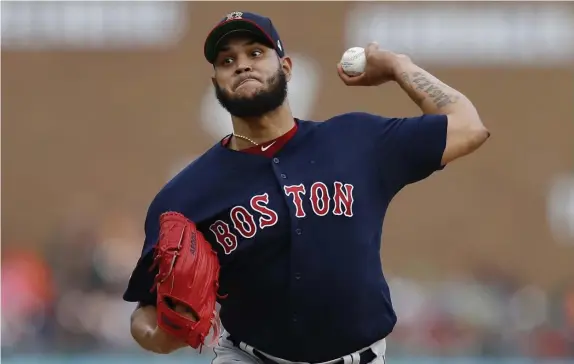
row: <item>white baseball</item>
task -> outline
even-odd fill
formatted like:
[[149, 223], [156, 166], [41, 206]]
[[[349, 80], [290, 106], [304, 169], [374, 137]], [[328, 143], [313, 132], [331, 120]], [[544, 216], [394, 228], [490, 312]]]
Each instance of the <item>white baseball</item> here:
[[366, 64], [366, 60], [365, 49], [361, 47], [353, 47], [344, 52], [342, 57], [340, 63], [345, 74], [352, 76], [357, 76], [363, 73], [365, 69]]

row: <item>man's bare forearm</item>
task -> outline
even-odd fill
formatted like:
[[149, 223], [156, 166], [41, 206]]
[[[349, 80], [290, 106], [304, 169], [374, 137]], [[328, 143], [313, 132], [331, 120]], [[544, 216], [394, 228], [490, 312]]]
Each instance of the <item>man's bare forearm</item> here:
[[396, 75], [396, 80], [400, 86], [421, 109], [426, 114], [440, 114], [469, 113], [478, 115], [475, 108], [467, 97], [460, 92], [442, 82], [437, 78], [413, 63], [406, 57], [400, 57], [395, 71]]

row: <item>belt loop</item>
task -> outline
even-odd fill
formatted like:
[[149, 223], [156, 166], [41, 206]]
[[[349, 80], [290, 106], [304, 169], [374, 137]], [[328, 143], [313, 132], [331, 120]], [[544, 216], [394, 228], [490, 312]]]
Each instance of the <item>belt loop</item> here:
[[342, 358], [343, 360], [343, 364], [355, 364], [353, 358], [352, 359], [351, 355], [347, 355]]
[[253, 350], [254, 348], [251, 346], [243, 342], [240, 342], [239, 347], [243, 350], [254, 356], [255, 356], [255, 354]]
[[377, 355], [375, 356], [381, 357], [385, 355], [386, 353], [386, 339], [383, 339], [379, 341], [370, 346], [370, 349]]
[[352, 364], [360, 364], [360, 362], [361, 358], [359, 353], [352, 353], [351, 356], [352, 360]]

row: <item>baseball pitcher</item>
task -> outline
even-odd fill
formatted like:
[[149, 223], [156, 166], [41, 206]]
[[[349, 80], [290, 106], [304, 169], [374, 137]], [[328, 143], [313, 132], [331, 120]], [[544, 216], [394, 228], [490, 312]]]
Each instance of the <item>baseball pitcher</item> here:
[[384, 83], [395, 83], [421, 109], [421, 116], [395, 118], [367, 112], [353, 111], [321, 121], [300, 119], [293, 115], [286, 96], [294, 65], [270, 18], [247, 12], [232, 12], [221, 20], [207, 35], [203, 55], [213, 67], [212, 83], [219, 102], [230, 113], [234, 132], [218, 142], [166, 184], [150, 203], [145, 223], [146, 239], [123, 299], [139, 303], [131, 318], [131, 333], [142, 348], [157, 353], [169, 353], [186, 346], [199, 349], [206, 344], [215, 348], [214, 364], [301, 363], [360, 364], [385, 362], [386, 340], [397, 320], [380, 259], [382, 224], [391, 199], [405, 186], [420, 181], [480, 147], [490, 136], [470, 99], [416, 65], [409, 57], [379, 48], [375, 42], [364, 47], [364, 67], [351, 74], [340, 65], [334, 70], [351, 93], [354, 87], [376, 87]]

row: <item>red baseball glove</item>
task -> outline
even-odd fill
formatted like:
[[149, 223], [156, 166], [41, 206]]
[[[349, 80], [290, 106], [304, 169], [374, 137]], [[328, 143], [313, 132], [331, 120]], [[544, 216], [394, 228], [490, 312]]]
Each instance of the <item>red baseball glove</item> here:
[[[152, 290], [157, 288], [157, 302], [158, 326], [167, 332], [181, 339], [196, 349], [202, 345], [212, 346], [219, 339], [220, 327], [219, 318], [215, 307], [217, 296], [220, 265], [216, 253], [198, 230], [195, 224], [180, 213], [172, 212], [165, 212], [160, 217], [160, 225], [159, 240], [154, 252], [154, 262], [151, 268], [159, 267]], [[186, 307], [187, 315], [175, 309], [176, 305], [180, 307]], [[206, 338], [213, 327], [211, 342], [206, 343]]]

